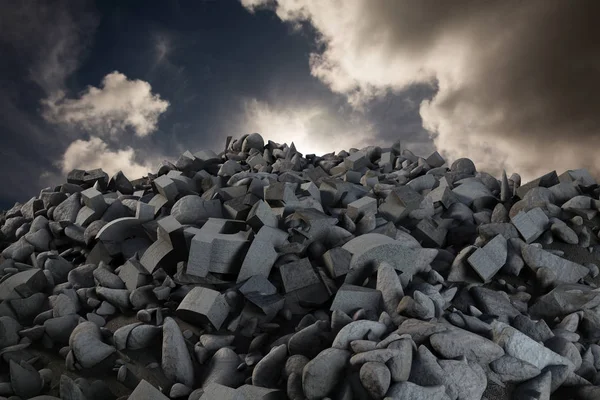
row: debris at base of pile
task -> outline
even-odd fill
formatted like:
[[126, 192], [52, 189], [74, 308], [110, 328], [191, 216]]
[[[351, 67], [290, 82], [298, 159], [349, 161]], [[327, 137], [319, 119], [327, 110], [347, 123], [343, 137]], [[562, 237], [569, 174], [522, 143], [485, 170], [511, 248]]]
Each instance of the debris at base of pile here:
[[226, 150], [218, 154], [211, 151], [186, 152], [174, 163], [164, 162], [156, 173], [133, 181], [120, 172], [111, 177], [101, 170], [73, 170], [63, 185], [42, 190], [39, 195], [0, 214], [0, 398], [136, 399], [433, 399], [560, 398], [566, 389], [575, 398], [596, 399], [600, 391], [600, 303], [599, 279], [600, 187], [586, 170], [553, 171], [521, 186], [521, 175], [503, 173], [499, 180], [477, 169], [471, 159], [458, 159], [449, 166], [438, 152], [422, 158], [394, 143], [389, 149], [373, 146], [317, 156], [300, 154], [293, 144], [276, 144], [255, 133], [227, 141]]

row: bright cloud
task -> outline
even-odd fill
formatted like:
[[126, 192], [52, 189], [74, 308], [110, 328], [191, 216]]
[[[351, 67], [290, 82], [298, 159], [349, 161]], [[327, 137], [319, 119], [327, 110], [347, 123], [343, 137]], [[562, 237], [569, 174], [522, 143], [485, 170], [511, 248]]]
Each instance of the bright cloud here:
[[61, 169], [65, 174], [74, 169], [80, 169], [89, 170], [97, 168], [101, 168], [110, 176], [114, 175], [116, 172], [121, 171], [130, 179], [137, 179], [147, 175], [153, 169], [149, 165], [136, 162], [134, 158], [135, 154], [133, 149], [129, 147], [122, 149], [114, 150], [110, 150], [108, 144], [98, 137], [91, 137], [90, 140], [77, 140], [70, 144], [66, 150], [60, 163]]
[[328, 110], [318, 105], [307, 105], [295, 107], [272, 105], [253, 99], [244, 103], [245, 113], [244, 120], [241, 125], [245, 131], [259, 132], [267, 139], [281, 144], [294, 142], [297, 149], [304, 154], [313, 153], [318, 155], [338, 150], [347, 149], [351, 147], [362, 147], [372, 143], [374, 134], [374, 126], [358, 114], [346, 120], [342, 114], [332, 113]]
[[66, 97], [64, 91], [58, 91], [43, 101], [45, 108], [43, 115], [50, 122], [70, 125], [82, 128], [95, 134], [106, 136], [115, 136], [123, 133], [128, 129], [132, 129], [136, 136], [143, 137], [148, 135], [157, 129], [159, 116], [167, 110], [169, 102], [163, 99], [157, 94], [153, 94], [150, 83], [140, 80], [130, 80], [123, 74], [116, 71], [105, 76], [99, 88], [91, 86], [84, 90], [78, 98], [71, 99]]
[[266, 4], [282, 20], [296, 25], [300, 22], [310, 23], [318, 33], [319, 50], [313, 53], [309, 60], [312, 74], [329, 86], [332, 91], [343, 94], [354, 107], [359, 108], [389, 91], [398, 93], [416, 84], [429, 84], [437, 88], [437, 95], [421, 104], [420, 111], [424, 127], [431, 131], [436, 145], [449, 158], [470, 157], [482, 168], [498, 173], [503, 167], [529, 178], [552, 169], [587, 167], [600, 172], [595, 149], [600, 145], [600, 121], [599, 106], [600, 78], [597, 55], [600, 50], [600, 25], [591, 17], [600, 13], [600, 3], [593, 1], [569, 2], [537, 0], [527, 1], [490, 1], [462, 0], [443, 2], [432, 0], [340, 0], [324, 1], [302, 0], [243, 0], [242, 4], [253, 12]]

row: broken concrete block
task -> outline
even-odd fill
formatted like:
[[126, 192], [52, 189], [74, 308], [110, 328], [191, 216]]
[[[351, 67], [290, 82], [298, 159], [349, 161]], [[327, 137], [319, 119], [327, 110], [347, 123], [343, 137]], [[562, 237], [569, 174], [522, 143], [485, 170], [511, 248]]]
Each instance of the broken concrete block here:
[[483, 247], [476, 250], [467, 260], [478, 275], [482, 278], [484, 282], [488, 281], [503, 267], [506, 262], [507, 256], [507, 240], [500, 234], [495, 237]]
[[294, 238], [295, 240], [305, 245], [308, 245], [314, 241], [324, 239], [329, 233], [333, 226], [337, 224], [338, 220], [318, 210], [312, 208], [310, 209], [299, 209], [287, 217], [285, 222], [289, 224], [298, 221], [303, 227], [302, 232]]
[[92, 209], [84, 205], [79, 211], [76, 219], [75, 224], [81, 226], [87, 226], [91, 223], [99, 219], [100, 215]]
[[288, 308], [294, 315], [304, 315], [312, 308], [320, 306], [329, 300], [331, 295], [329, 291], [320, 279], [318, 282], [286, 293], [284, 307]]
[[[265, 294], [258, 292], [250, 292], [245, 295], [247, 302], [243, 312], [249, 315], [257, 316], [262, 321], [267, 322], [271, 321], [284, 306], [285, 302], [285, 298], [277, 293], [271, 294]], [[256, 315], [256, 310], [260, 310], [261, 315]]]
[[379, 213], [385, 218], [395, 223], [399, 222], [403, 218], [407, 216], [412, 211], [418, 209], [424, 197], [409, 186], [400, 186], [393, 189], [386, 199], [384, 203], [379, 206]]
[[179, 305], [176, 312], [179, 317], [191, 323], [197, 323], [202, 324], [211, 323], [218, 331], [227, 317], [229, 312], [229, 306], [221, 293], [211, 289], [200, 287], [195, 287], [186, 295]]
[[378, 290], [348, 284], [344, 284], [338, 289], [330, 309], [331, 311], [338, 310], [343, 312], [349, 315], [353, 315], [358, 309], [363, 309], [366, 311], [370, 311], [377, 315], [381, 312], [382, 306], [382, 293]]
[[164, 241], [170, 243], [174, 250], [176, 261], [183, 261], [187, 253], [187, 247], [183, 227], [173, 216], [167, 216], [157, 221], [157, 241]]
[[277, 293], [277, 288], [270, 282], [266, 276], [261, 275], [257, 275], [251, 277], [244, 282], [239, 288], [239, 292], [245, 296], [253, 292], [255, 292], [266, 295], [269, 295]]
[[395, 240], [384, 235], [375, 233], [369, 233], [357, 237], [347, 242], [343, 247], [352, 254], [352, 258], [349, 272], [346, 278], [346, 283], [356, 284], [360, 285], [368, 277], [373, 273], [377, 265], [384, 261], [388, 262], [397, 270], [403, 272], [400, 276], [403, 286], [406, 286], [410, 281], [415, 273], [425, 270], [434, 259], [438, 253], [438, 249], [428, 249], [407, 247], [403, 242]]
[[558, 178], [560, 182], [571, 182], [575, 181], [579, 182], [584, 186], [591, 186], [597, 184], [596, 180], [592, 176], [587, 169], [578, 169], [574, 170], [568, 170], [561, 174]]
[[142, 264], [148, 273], [153, 274], [158, 268], [165, 267], [174, 267], [176, 260], [174, 249], [171, 243], [165, 240], [157, 240], [146, 250], [140, 260], [140, 264]]
[[537, 207], [527, 212], [520, 212], [511, 219], [512, 224], [516, 227], [527, 244], [531, 243], [541, 236], [547, 228], [550, 220], [548, 218], [541, 208]]
[[223, 207], [228, 217], [229, 218], [239, 220], [246, 220], [248, 216], [250, 211], [255, 203], [260, 199], [251, 193], [238, 197], [228, 200], [223, 203]]
[[162, 207], [169, 203], [169, 201], [166, 197], [161, 194], [156, 194], [156, 195], [152, 197], [150, 201], [147, 204], [155, 208], [155, 214], [159, 212]]
[[360, 217], [364, 215], [377, 214], [377, 199], [370, 197], [363, 197], [354, 201], [347, 206], [347, 214], [352, 220], [356, 221]]
[[452, 191], [457, 197], [460, 202], [469, 206], [477, 199], [489, 197], [493, 197], [493, 195], [486, 185], [477, 178], [469, 178], [455, 183], [458, 184]]
[[168, 202], [172, 203], [176, 201], [175, 200], [179, 192], [176, 184], [172, 179], [165, 175], [162, 175], [154, 180], [153, 183], [158, 193], [166, 198]]
[[439, 225], [436, 221], [431, 218], [423, 218], [411, 233], [417, 240], [421, 242], [423, 246], [435, 248], [436, 247], [444, 247], [447, 233], [447, 229], [444, 227]]
[[356, 184], [360, 184], [363, 173], [362, 173], [358, 171], [347, 171], [344, 175], [344, 181]]
[[274, 247], [283, 244], [287, 239], [288, 233], [268, 226], [263, 226], [258, 233], [252, 242], [245, 256], [237, 278], [237, 283], [256, 275], [269, 276], [271, 269], [277, 259], [278, 255]]
[[105, 200], [103, 195], [97, 190], [93, 188], [89, 188], [81, 192], [81, 195], [84, 205], [88, 207], [98, 214], [98, 215], [102, 215], [108, 207], [108, 205]]
[[555, 272], [557, 281], [568, 283], [575, 283], [584, 277], [588, 275], [589, 271], [585, 266], [578, 264], [557, 256], [547, 251], [531, 245], [524, 245], [521, 249], [522, 255], [525, 262], [534, 272], [543, 267]]
[[453, 204], [459, 201], [455, 193], [447, 186], [442, 186], [440, 185], [427, 194], [426, 197], [430, 197], [433, 202], [435, 207], [436, 203], [443, 205], [447, 210]]
[[336, 247], [331, 249], [324, 253], [323, 257], [323, 261], [331, 278], [334, 279], [344, 276], [348, 273], [352, 256], [350, 252], [340, 247]]
[[155, 218], [156, 211], [155, 207], [145, 203], [138, 201], [136, 207], [136, 211], [135, 218], [139, 220], [143, 223], [151, 221]]
[[135, 235], [136, 232], [141, 229], [141, 221], [134, 217], [126, 217], [113, 220], [109, 222], [101, 228], [95, 238], [104, 242], [121, 242], [130, 237]]
[[142, 264], [136, 260], [130, 259], [125, 262], [119, 269], [118, 275], [125, 284], [126, 288], [130, 291], [132, 291], [148, 283], [148, 276], [147, 272]]
[[30, 292], [38, 292], [44, 290], [47, 284], [46, 278], [42, 270], [38, 269], [31, 269], [20, 272], [18, 272], [4, 279], [0, 284], [0, 301], [12, 299], [16, 299], [24, 297], [28, 297]]
[[288, 182], [276, 182], [264, 187], [264, 191], [263, 196], [264, 201], [273, 202], [281, 202], [286, 203], [290, 202], [299, 201], [295, 194], [297, 184]]
[[359, 170], [367, 166], [369, 163], [365, 153], [361, 151], [356, 151], [344, 159], [344, 166], [349, 170]]
[[383, 152], [379, 161], [379, 167], [382, 168], [382, 172], [384, 173], [388, 173], [392, 171], [395, 163], [396, 157], [392, 152]]
[[254, 169], [258, 169], [259, 167], [268, 165], [268, 162], [264, 159], [262, 155], [259, 154], [251, 157], [245, 162], [249, 165]]
[[445, 163], [446, 162], [440, 154], [436, 151], [435, 151], [425, 160], [430, 167], [435, 168], [442, 167]]
[[74, 223], [76, 220], [79, 211], [81, 207], [80, 200], [81, 196], [80, 193], [74, 193], [67, 198], [58, 205], [54, 210], [52, 214], [52, 220], [59, 222], [67, 222]]
[[557, 177], [556, 171], [551, 171], [553, 172], [548, 173], [521, 186], [516, 189], [516, 193], [519, 198], [523, 199], [529, 190], [535, 187], [544, 187], [548, 188], [557, 184], [560, 183], [558, 176]]
[[308, 258], [303, 258], [303, 259], [293, 262], [285, 264], [279, 267], [279, 271], [281, 276], [284, 288], [286, 293], [291, 292], [304, 287], [319, 283], [320, 281]]
[[209, 272], [228, 273], [238, 273], [244, 257], [250, 245], [249, 236], [249, 232], [239, 230], [239, 228], [235, 228], [235, 221], [210, 218], [207, 222], [191, 240], [187, 268], [187, 273], [191, 275], [203, 277]]
[[263, 226], [267, 226], [275, 228], [278, 226], [278, 218], [273, 212], [271, 208], [267, 203], [262, 200], [258, 200], [252, 207], [248, 214], [246, 221], [249, 226], [257, 233]]

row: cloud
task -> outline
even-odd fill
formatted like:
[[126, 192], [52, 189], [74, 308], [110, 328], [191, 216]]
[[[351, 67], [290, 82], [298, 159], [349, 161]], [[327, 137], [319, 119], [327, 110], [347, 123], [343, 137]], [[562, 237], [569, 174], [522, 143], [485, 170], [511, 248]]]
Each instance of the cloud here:
[[482, 169], [497, 173], [503, 168], [521, 173], [527, 179], [551, 170], [584, 167], [600, 172], [596, 151], [600, 142], [600, 41], [600, 27], [595, 18], [600, 12], [600, 2], [586, 0], [571, 2], [554, 0], [498, 1], [457, 0], [452, 2], [397, 0], [314, 1], [310, 0], [279, 0], [275, 2], [243, 0], [242, 4], [253, 11], [267, 4], [281, 20], [296, 24], [303, 22], [311, 24], [318, 33], [317, 50], [308, 58], [312, 74], [329, 86], [332, 91], [345, 95], [350, 103], [358, 109], [390, 92], [398, 93], [417, 84], [427, 84], [437, 89], [436, 95], [421, 102], [420, 111], [424, 127], [431, 131], [436, 146], [450, 158], [465, 156], [473, 159]]
[[131, 180], [140, 178], [147, 175], [153, 169], [147, 164], [142, 164], [135, 161], [135, 152], [130, 146], [123, 149], [111, 150], [106, 142], [97, 137], [91, 137], [90, 140], [77, 140], [70, 144], [63, 155], [60, 165], [62, 172], [66, 174], [74, 169], [81, 169], [88, 170], [97, 168], [101, 168], [110, 176], [114, 175], [116, 172], [121, 171]]
[[298, 150], [305, 154], [311, 153], [319, 155], [352, 147], [361, 147], [373, 144], [374, 125], [368, 121], [360, 114], [348, 114], [340, 112], [334, 112], [320, 104], [308, 104], [292, 105], [278, 104], [274, 105], [255, 99], [245, 100], [243, 106], [244, 112], [243, 119], [236, 130], [246, 133], [259, 132], [267, 140], [271, 140], [280, 144], [293, 142]]
[[123, 74], [116, 71], [105, 76], [99, 89], [90, 85], [78, 98], [68, 99], [63, 91], [59, 91], [43, 101], [45, 107], [44, 118], [53, 123], [58, 123], [76, 126], [97, 134], [115, 136], [124, 132], [128, 128], [132, 128], [136, 136], [143, 137], [156, 130], [159, 116], [168, 109], [169, 103], [158, 95], [152, 93], [151, 84], [141, 80], [130, 80]]

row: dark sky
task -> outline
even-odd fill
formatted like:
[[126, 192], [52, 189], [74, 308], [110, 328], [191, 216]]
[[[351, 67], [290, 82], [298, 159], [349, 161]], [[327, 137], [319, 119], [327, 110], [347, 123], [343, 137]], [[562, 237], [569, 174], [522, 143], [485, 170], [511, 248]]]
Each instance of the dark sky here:
[[[197, 151], [203, 148], [222, 149], [227, 135], [236, 136], [262, 130], [265, 138], [281, 142], [294, 140], [302, 152], [320, 152], [342, 150], [335, 135], [342, 135], [347, 146], [369, 143], [375, 134], [381, 145], [400, 136], [427, 152], [433, 149], [429, 137], [421, 127], [418, 104], [422, 97], [432, 92], [426, 87], [415, 87], [400, 96], [390, 95], [370, 105], [368, 113], [354, 110], [342, 95], [334, 93], [317, 78], [311, 75], [309, 55], [318, 49], [314, 32], [308, 24], [299, 32], [269, 11], [251, 13], [236, 0], [202, 1], [108, 1], [88, 2], [9, 0], [0, 4], [0, 142], [0, 178], [3, 184], [0, 194], [0, 208], [10, 207], [16, 201], [25, 201], [45, 186], [62, 182], [69, 167], [114, 169], [116, 158], [124, 171], [153, 170], [162, 159], [174, 160], [185, 150]], [[150, 132], [141, 137], [135, 126], [121, 123], [120, 105], [104, 114], [102, 109], [110, 99], [88, 98], [89, 102], [76, 101], [85, 98], [89, 86], [102, 90], [104, 78], [117, 70], [132, 87], [114, 88], [117, 98], [139, 95], [143, 81], [151, 86], [145, 93], [145, 102], [168, 102], [166, 110], [158, 113]], [[104, 102], [92, 108], [93, 101]], [[144, 107], [143, 101], [132, 106]]]
[[162, 159], [174, 161], [184, 150], [197, 151], [203, 148], [222, 150], [226, 136], [257, 132], [278, 143], [293, 141], [303, 153], [322, 153], [367, 145], [388, 145], [398, 138], [418, 155], [426, 156], [436, 148], [450, 160], [470, 156], [481, 169], [498, 175], [503, 168], [522, 174], [524, 181], [552, 170], [586, 167], [598, 174], [600, 167], [595, 151], [600, 145], [600, 26], [595, 18], [600, 12], [600, 2], [584, 0], [569, 2], [560, 0], [496, 1], [455, 0], [451, 2], [402, 0], [217, 0], [131, 1], [7, 0], [0, 2], [0, 208], [28, 200], [43, 187], [61, 183], [70, 168], [103, 168], [110, 174], [122, 169], [131, 180], [157, 168]]

